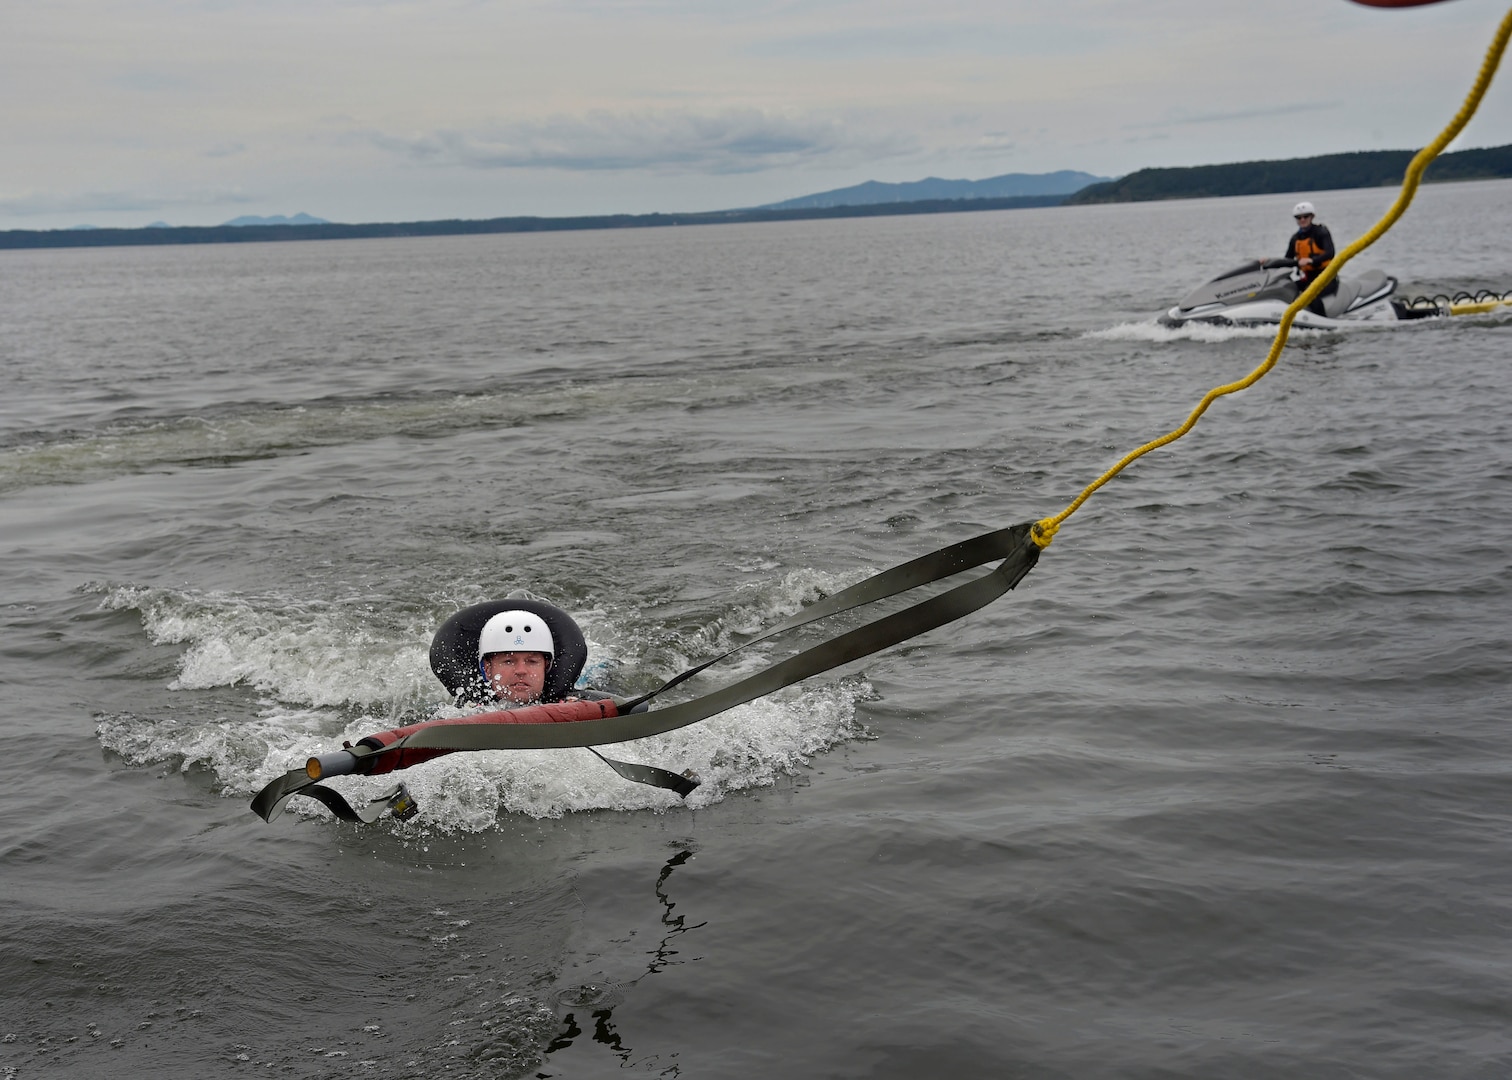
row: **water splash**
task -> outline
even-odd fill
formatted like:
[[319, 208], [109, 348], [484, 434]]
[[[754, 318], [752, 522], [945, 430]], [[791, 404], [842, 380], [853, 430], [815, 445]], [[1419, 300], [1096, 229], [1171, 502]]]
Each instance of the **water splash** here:
[[[313, 603], [274, 596], [253, 597], [123, 585], [99, 585], [102, 609], [139, 611], [146, 637], [156, 645], [185, 645], [170, 691], [246, 686], [257, 692], [243, 716], [208, 716], [193, 706], [164, 715], [110, 714], [96, 720], [100, 743], [131, 765], [207, 770], [216, 777], [222, 795], [246, 798], [299, 762], [347, 741], [453, 709], [434, 703], [439, 690], [426, 661], [429, 628], [378, 619], [369, 603]], [[869, 737], [856, 716], [856, 704], [875, 695], [864, 679], [847, 678], [773, 694], [682, 730], [603, 749], [610, 757], [679, 771], [692, 768], [704, 781], [685, 803], [671, 792], [623, 781], [586, 749], [457, 753], [406, 772], [405, 780], [423, 810], [421, 819], [395, 829], [477, 831], [494, 827], [502, 811], [547, 819], [587, 810], [662, 811], [713, 804], [733, 792], [770, 785], [807, 767], [814, 757], [846, 741]], [[692, 653], [729, 646], [746, 627], [774, 620], [844, 584], [834, 576], [803, 570], [738, 593], [725, 611], [681, 644]], [[375, 797], [393, 783], [393, 777], [344, 777], [330, 782], [354, 803]], [[599, 655], [605, 648], [590, 640], [591, 667], [645, 664], [642, 655]], [[288, 809], [309, 817], [329, 817], [322, 805], [296, 799]], [[763, 662], [755, 649], [745, 666]]]
[[[1242, 339], [1273, 339], [1276, 332], [1275, 325], [1225, 325], [1200, 322], [1191, 322], [1172, 327], [1151, 320], [1139, 322], [1119, 324], [1106, 329], [1086, 332], [1082, 335], [1083, 339], [1106, 341], [1127, 341], [1159, 344], [1186, 341], [1213, 343]], [[1297, 327], [1292, 333], [1317, 333], [1323, 331], [1308, 331]]]
[[187, 690], [244, 685], [288, 703], [315, 706], [402, 704], [416, 705], [435, 695], [435, 682], [427, 664], [428, 632], [418, 624], [395, 623], [386, 606], [369, 601], [317, 602], [276, 594], [255, 596], [95, 583], [85, 589], [103, 594], [101, 610], [139, 612], [146, 636], [154, 645], [186, 645], [170, 689]]

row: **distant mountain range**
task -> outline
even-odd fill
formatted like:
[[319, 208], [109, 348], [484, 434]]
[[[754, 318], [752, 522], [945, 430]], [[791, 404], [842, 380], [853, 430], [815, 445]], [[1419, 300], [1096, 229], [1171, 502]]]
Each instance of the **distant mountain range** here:
[[311, 216], [306, 213], [301, 212], [289, 217], [280, 215], [266, 216], [259, 216], [247, 215], [238, 217], [223, 223], [224, 226], [235, 227], [278, 225], [291, 225], [298, 226], [331, 224], [327, 220]]
[[1069, 195], [1092, 184], [1106, 182], [1111, 179], [1069, 169], [1043, 174], [1012, 173], [981, 180], [953, 180], [930, 177], [920, 181], [893, 183], [870, 181], [850, 187], [819, 193], [761, 206], [762, 210], [788, 210], [914, 202], [923, 200], [1001, 198], [1036, 196]]
[[[115, 245], [176, 244], [430, 236], [723, 224], [1058, 207], [1090, 203], [1306, 192], [1398, 185], [1413, 151], [1372, 151], [1294, 159], [1139, 171], [1111, 181], [1071, 170], [1045, 174], [1011, 174], [979, 181], [929, 179], [900, 185], [872, 182], [755, 208], [693, 213], [622, 214], [555, 218], [526, 216], [486, 219], [336, 225], [302, 213], [291, 217], [241, 217], [220, 226], [198, 227], [97, 228], [0, 231], [0, 249]], [[1447, 153], [1434, 160], [1424, 175], [1426, 182], [1512, 178], [1512, 145]]]
[[130, 245], [157, 245], [338, 239], [391, 238], [661, 227], [680, 225], [705, 225], [919, 214], [1057, 206], [1065, 200], [1064, 194], [964, 199], [932, 199], [870, 205], [788, 209], [752, 209], [682, 213], [621, 214], [567, 217], [525, 216], [468, 220], [461, 219], [355, 224], [330, 223], [292, 224], [227, 224], [216, 226], [18, 230], [0, 230], [0, 249]]
[[[292, 226], [326, 225], [329, 221], [302, 212], [290, 217], [279, 215], [261, 217], [252, 215], [241, 216], [223, 223], [219, 228], [230, 227], [269, 226], [275, 225]], [[101, 227], [89, 224], [81, 224], [68, 227], [68, 231], [98, 231]], [[149, 224], [144, 228], [153, 229], [168, 229], [175, 228], [168, 223], [160, 220]]]

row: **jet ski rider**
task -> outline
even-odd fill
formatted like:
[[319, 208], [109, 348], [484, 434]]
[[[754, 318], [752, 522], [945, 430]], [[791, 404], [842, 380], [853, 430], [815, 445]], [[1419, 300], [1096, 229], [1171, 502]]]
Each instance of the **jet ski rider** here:
[[478, 639], [478, 665], [485, 685], [504, 708], [538, 703], [543, 695], [547, 677], [555, 657], [555, 643], [550, 630], [541, 616], [522, 610], [511, 610], [495, 614], [483, 626]]
[[[1304, 291], [1335, 256], [1335, 246], [1328, 227], [1315, 221], [1315, 208], [1309, 201], [1303, 201], [1294, 206], [1294, 215], [1298, 228], [1289, 241], [1284, 258], [1295, 261], [1299, 274], [1298, 283], [1299, 291]], [[1323, 299], [1337, 292], [1338, 284], [1337, 278], [1327, 285], [1319, 296], [1309, 306], [1308, 310], [1317, 315], [1327, 317]]]

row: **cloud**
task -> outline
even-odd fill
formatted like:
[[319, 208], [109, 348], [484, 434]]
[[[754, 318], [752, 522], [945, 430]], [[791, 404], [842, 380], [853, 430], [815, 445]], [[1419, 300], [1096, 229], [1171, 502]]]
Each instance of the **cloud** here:
[[721, 175], [756, 172], [823, 160], [873, 160], [915, 152], [914, 141], [896, 135], [874, 136], [832, 120], [790, 117], [754, 109], [733, 109], [713, 114], [672, 111], [617, 113], [600, 110], [581, 116], [499, 126], [478, 133], [439, 131], [411, 138], [373, 133], [370, 140], [384, 149], [421, 162], [487, 169], [555, 169], [589, 172], [633, 170]]
[[1302, 113], [1332, 110], [1341, 107], [1341, 102], [1309, 102], [1270, 106], [1264, 106], [1218, 112], [1188, 114], [1179, 111], [1163, 122], [1158, 122], [1153, 126], [1179, 126], [1193, 124], [1225, 123], [1237, 121], [1284, 116]]
[[1011, 153], [1017, 149], [1018, 143], [1007, 131], [989, 131], [981, 134], [974, 141], [956, 148], [957, 152], [967, 155], [995, 157]]
[[740, 51], [745, 55], [758, 58], [813, 59], [829, 62], [839, 59], [902, 57], [942, 57], [980, 55], [1004, 59], [1012, 57], [1063, 57], [1093, 53], [1109, 45], [1112, 39], [1108, 33], [1082, 25], [1058, 25], [1051, 23], [946, 22], [931, 18], [914, 23], [851, 25], [836, 29], [759, 40], [748, 43]]
[[49, 214], [65, 214], [156, 211], [169, 207], [190, 206], [238, 205], [253, 201], [251, 197], [236, 191], [208, 191], [170, 195], [158, 195], [135, 192], [112, 191], [114, 192], [34, 193], [0, 199], [0, 213], [22, 217]]
[[179, 75], [159, 70], [135, 70], [120, 73], [105, 79], [106, 84], [117, 88], [141, 93], [167, 95], [176, 95], [194, 92], [200, 88], [191, 80]]

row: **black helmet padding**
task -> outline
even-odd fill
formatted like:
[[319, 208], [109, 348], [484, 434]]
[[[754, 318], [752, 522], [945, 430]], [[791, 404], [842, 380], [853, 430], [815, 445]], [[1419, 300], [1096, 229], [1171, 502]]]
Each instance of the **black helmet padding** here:
[[449, 617], [435, 633], [428, 657], [432, 670], [454, 698], [479, 703], [492, 701], [481, 676], [477, 651], [479, 637], [487, 620], [504, 611], [525, 610], [540, 616], [550, 630], [555, 646], [555, 654], [546, 678], [542, 701], [547, 703], [561, 701], [571, 693], [587, 659], [586, 641], [580, 628], [566, 612], [548, 603], [523, 599], [506, 599], [486, 602], [469, 607]]

